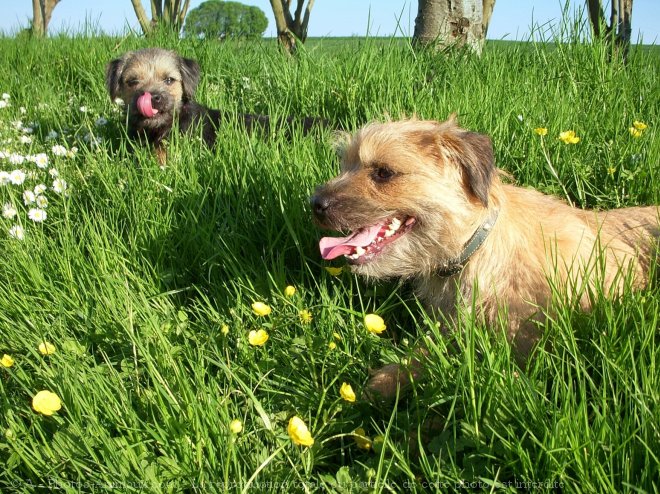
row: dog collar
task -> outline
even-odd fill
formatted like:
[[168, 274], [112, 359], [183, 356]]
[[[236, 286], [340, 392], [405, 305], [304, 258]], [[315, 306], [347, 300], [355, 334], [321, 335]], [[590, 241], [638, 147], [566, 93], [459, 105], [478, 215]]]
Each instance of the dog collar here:
[[469, 259], [481, 246], [488, 236], [494, 225], [498, 217], [499, 209], [493, 209], [490, 215], [473, 234], [464, 247], [460, 255], [454, 260], [448, 262], [437, 270], [437, 274], [442, 277], [448, 277], [458, 273], [462, 270]]

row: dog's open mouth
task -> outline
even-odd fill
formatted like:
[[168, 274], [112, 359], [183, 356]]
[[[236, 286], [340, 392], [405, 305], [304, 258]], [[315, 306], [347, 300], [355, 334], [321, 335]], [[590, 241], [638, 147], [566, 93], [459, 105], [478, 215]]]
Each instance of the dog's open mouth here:
[[381, 252], [384, 247], [398, 239], [412, 228], [416, 221], [414, 217], [409, 216], [402, 219], [395, 217], [376, 224], [358, 229], [346, 237], [325, 237], [321, 239], [319, 245], [322, 258], [328, 260], [334, 259], [342, 255], [346, 256], [349, 262], [358, 264], [370, 261], [376, 255]]

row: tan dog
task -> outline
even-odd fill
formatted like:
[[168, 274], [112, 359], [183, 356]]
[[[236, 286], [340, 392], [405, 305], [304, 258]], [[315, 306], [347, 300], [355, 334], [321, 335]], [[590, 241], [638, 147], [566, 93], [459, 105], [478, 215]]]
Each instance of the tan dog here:
[[[503, 307], [508, 313], [508, 338], [521, 356], [528, 355], [540, 336], [537, 322], [542, 321], [551, 300], [551, 282], [574, 295], [583, 309], [590, 309], [589, 290], [600, 289], [613, 296], [622, 291], [627, 276], [636, 289], [648, 283], [649, 267], [657, 251], [659, 208], [639, 207], [600, 212], [577, 209], [539, 192], [502, 183], [495, 167], [491, 142], [487, 136], [462, 130], [452, 118], [446, 122], [410, 120], [367, 124], [348, 141], [342, 153], [341, 174], [317, 190], [311, 201], [316, 220], [325, 228], [353, 232], [347, 237], [322, 239], [320, 245], [323, 259], [345, 256], [355, 272], [376, 279], [400, 277], [413, 280], [419, 297], [433, 309], [452, 319], [458, 315], [458, 303], [470, 307], [474, 299], [480, 315], [493, 327]], [[408, 381], [394, 364], [377, 371], [367, 390], [388, 397], [396, 392], [396, 384]], [[413, 377], [421, 370], [413, 365]]]

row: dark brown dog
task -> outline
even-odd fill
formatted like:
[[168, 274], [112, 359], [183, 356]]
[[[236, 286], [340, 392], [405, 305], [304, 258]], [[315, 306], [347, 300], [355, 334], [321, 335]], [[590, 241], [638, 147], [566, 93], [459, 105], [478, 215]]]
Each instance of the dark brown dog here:
[[[460, 129], [452, 118], [446, 122], [411, 120], [369, 124], [348, 139], [342, 154], [341, 174], [317, 190], [311, 201], [317, 222], [326, 228], [353, 232], [347, 237], [322, 238], [320, 245], [323, 259], [345, 256], [353, 271], [372, 278], [405, 278], [413, 281], [423, 302], [452, 319], [460, 316], [459, 305], [469, 308], [473, 305], [489, 325], [496, 327], [503, 307], [508, 315], [508, 337], [522, 357], [527, 356], [540, 336], [538, 322], [547, 316], [552, 296], [551, 283], [567, 292], [585, 311], [591, 307], [590, 290], [615, 296], [627, 286], [638, 288], [646, 286], [653, 257], [657, 256], [660, 212], [656, 205], [598, 212], [574, 208], [556, 198], [532, 190], [502, 183], [495, 167], [491, 141], [487, 136]], [[395, 364], [381, 369], [370, 381], [367, 391], [390, 398], [407, 378]], [[421, 370], [417, 363], [413, 367], [413, 376]]]
[[[194, 101], [194, 97], [200, 76], [200, 66], [195, 60], [181, 57], [173, 51], [157, 48], [150, 48], [129, 52], [110, 62], [106, 68], [106, 85], [112, 99], [121, 98], [125, 104], [128, 117], [128, 131], [130, 137], [145, 140], [153, 146], [162, 165], [167, 158], [162, 142], [169, 135], [175, 121], [180, 131], [185, 132], [201, 128], [201, 134], [206, 145], [213, 145], [216, 139], [217, 128], [226, 117], [221, 110], [210, 109]], [[245, 127], [250, 131], [257, 127], [268, 131], [271, 118], [262, 115], [246, 114], [241, 116]], [[310, 117], [301, 119], [302, 131], [307, 132], [315, 125], [325, 126], [325, 122], [320, 119]], [[295, 119], [288, 117], [287, 122], [292, 123]]]

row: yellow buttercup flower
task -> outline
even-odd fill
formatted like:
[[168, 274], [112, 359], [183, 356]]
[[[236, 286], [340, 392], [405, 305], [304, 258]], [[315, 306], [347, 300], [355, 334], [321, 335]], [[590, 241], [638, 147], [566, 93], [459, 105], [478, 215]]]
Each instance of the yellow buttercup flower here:
[[383, 319], [379, 316], [375, 314], [367, 314], [364, 319], [365, 325], [368, 331], [374, 334], [379, 334], [386, 330], [386, 326]]
[[613, 176], [616, 171], [616, 168], [612, 166], [608, 167], [607, 171], [610, 176]]
[[337, 332], [333, 332], [333, 337], [338, 340], [341, 340], [341, 335]]
[[8, 368], [13, 366], [15, 361], [14, 360], [10, 355], [4, 354], [2, 358], [1, 360], [0, 358], [0, 363], [3, 367]]
[[269, 334], [263, 329], [257, 330], [251, 330], [248, 335], [248, 340], [251, 346], [263, 346], [267, 342], [269, 338]]
[[339, 276], [343, 271], [343, 267], [336, 267], [328, 266], [324, 268], [330, 275], [335, 276]]
[[262, 302], [254, 302], [251, 307], [254, 313], [260, 316], [265, 316], [269, 315], [272, 311], [271, 307], [266, 304]]
[[548, 129], [543, 127], [538, 127], [540, 128], [535, 128], [534, 131], [537, 135], [542, 136], [543, 136], [547, 135], [548, 131]]
[[561, 132], [559, 136], [559, 140], [560, 140], [566, 144], [576, 144], [580, 141], [580, 137], [577, 136], [573, 130], [569, 130], [567, 131]]
[[329, 350], [334, 350], [336, 347], [337, 346], [335, 342], [333, 341], [331, 341], [328, 345]]
[[383, 447], [385, 441], [385, 437], [381, 435], [377, 435], [373, 440], [372, 445], [373, 448], [376, 453], [380, 453]]
[[44, 390], [39, 392], [33, 397], [32, 406], [35, 411], [48, 416], [53, 415], [57, 411], [61, 409], [61, 401], [57, 394]]
[[287, 430], [290, 437], [293, 442], [298, 445], [307, 446], [311, 446], [314, 444], [314, 440], [304, 421], [297, 416], [294, 416], [290, 419]]
[[312, 313], [308, 310], [304, 309], [299, 312], [299, 317], [300, 319], [303, 324], [310, 324], [313, 318]]
[[38, 348], [41, 354], [44, 355], [50, 355], [55, 353], [56, 352], [56, 348], [52, 343], [48, 342], [42, 342], [39, 346]]
[[362, 449], [367, 450], [371, 449], [372, 445], [371, 439], [366, 435], [366, 431], [361, 427], [354, 430], [353, 432], [353, 436], [358, 448]]
[[287, 297], [292, 297], [296, 293], [296, 289], [294, 286], [290, 285], [286, 287], [284, 291], [284, 295]]
[[642, 136], [643, 132], [643, 131], [633, 126], [629, 128], [630, 135], [635, 138], [638, 138]]
[[226, 336], [229, 332], [230, 330], [229, 326], [227, 324], [223, 324], [221, 328], [221, 333]]
[[646, 129], [649, 126], [643, 122], [639, 121], [634, 121], [633, 123], [633, 127], [638, 130], [642, 131]]
[[230, 422], [229, 427], [230, 431], [234, 434], [239, 434], [243, 429], [243, 425], [241, 421], [237, 419], [235, 419]]
[[340, 394], [342, 398], [346, 401], [351, 402], [355, 402], [356, 400], [356, 396], [350, 384], [344, 382], [341, 386], [340, 390]]

